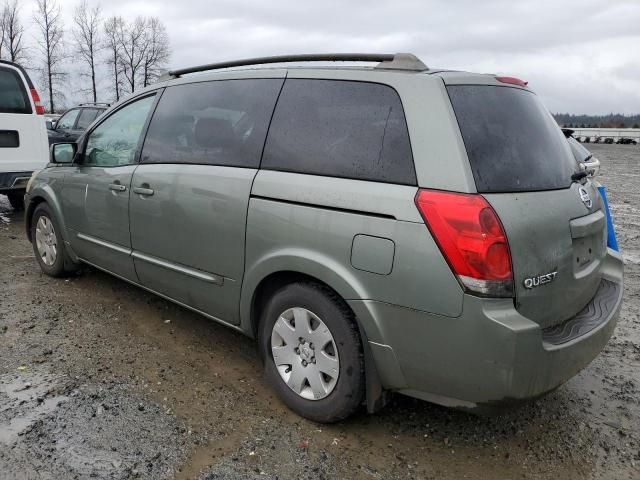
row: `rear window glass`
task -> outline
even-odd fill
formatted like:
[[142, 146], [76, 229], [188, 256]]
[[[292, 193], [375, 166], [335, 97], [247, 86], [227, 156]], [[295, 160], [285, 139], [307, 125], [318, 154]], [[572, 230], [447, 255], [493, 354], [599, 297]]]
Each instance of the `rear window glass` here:
[[202, 82], [168, 87], [162, 96], [150, 123], [142, 154], [142, 163], [188, 163], [258, 168], [268, 126], [283, 79], [239, 79]]
[[30, 102], [22, 80], [19, 74], [14, 69], [0, 68], [0, 113], [11, 113], [28, 114], [32, 113]]
[[266, 169], [384, 182], [415, 185], [416, 180], [409, 138], [403, 110], [398, 94], [390, 87], [379, 84], [349, 81], [288, 79], [285, 83], [276, 108], [264, 152], [262, 167]]
[[463, 138], [478, 191], [483, 193], [550, 190], [565, 188], [571, 184], [571, 176], [576, 170], [576, 164], [566, 138], [552, 117], [535, 94], [522, 89], [494, 86], [457, 85], [447, 87]]

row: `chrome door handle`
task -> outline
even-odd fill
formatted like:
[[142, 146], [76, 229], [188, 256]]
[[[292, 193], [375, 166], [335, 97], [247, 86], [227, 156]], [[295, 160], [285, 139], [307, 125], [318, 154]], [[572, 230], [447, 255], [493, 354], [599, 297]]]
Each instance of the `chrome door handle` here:
[[139, 187], [134, 187], [132, 192], [145, 196], [151, 196], [154, 194], [154, 190], [149, 188]]
[[109, 189], [112, 190], [121, 192], [126, 191], [126, 186], [118, 183], [113, 183], [115, 184], [109, 184]]

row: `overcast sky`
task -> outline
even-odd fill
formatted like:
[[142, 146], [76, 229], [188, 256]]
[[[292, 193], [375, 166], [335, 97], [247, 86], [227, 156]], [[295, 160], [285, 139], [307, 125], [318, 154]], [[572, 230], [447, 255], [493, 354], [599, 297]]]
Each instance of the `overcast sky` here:
[[[341, 52], [413, 52], [429, 66], [513, 75], [528, 80], [531, 88], [539, 93], [551, 111], [577, 113], [640, 113], [640, 0], [421, 0], [344, 0], [297, 1], [281, 0], [89, 0], [90, 4], [101, 4], [105, 16], [116, 14], [130, 19], [138, 15], [157, 15], [167, 26], [172, 48], [171, 68], [239, 58], [290, 53]], [[28, 36], [36, 35], [31, 19], [35, 4], [33, 0], [21, 0], [21, 15], [29, 26]], [[69, 27], [76, 0], [58, 0]]]

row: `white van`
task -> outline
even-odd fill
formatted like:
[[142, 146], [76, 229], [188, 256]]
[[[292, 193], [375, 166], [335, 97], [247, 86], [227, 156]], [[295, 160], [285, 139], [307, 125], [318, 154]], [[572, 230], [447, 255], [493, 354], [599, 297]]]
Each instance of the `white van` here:
[[48, 143], [43, 109], [38, 94], [26, 71], [20, 66], [11, 62], [0, 60], [0, 194], [6, 195], [14, 209], [22, 209], [24, 204], [23, 197], [26, 185], [34, 170], [42, 169], [48, 162]]

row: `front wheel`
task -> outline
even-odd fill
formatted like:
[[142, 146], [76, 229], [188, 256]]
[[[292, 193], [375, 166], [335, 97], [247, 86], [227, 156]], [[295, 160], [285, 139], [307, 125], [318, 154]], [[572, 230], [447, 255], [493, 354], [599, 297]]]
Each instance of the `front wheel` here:
[[32, 244], [35, 256], [42, 271], [46, 274], [53, 277], [61, 277], [68, 273], [64, 264], [64, 245], [59, 227], [48, 206], [46, 203], [41, 203], [36, 208], [33, 214], [31, 224], [31, 236]]
[[364, 364], [360, 336], [352, 313], [341, 298], [328, 288], [311, 283], [295, 283], [286, 286], [276, 292], [268, 302], [263, 312], [259, 339], [261, 352], [265, 362], [265, 376], [287, 406], [300, 415], [311, 420], [321, 422], [334, 422], [345, 418], [355, 411], [362, 401], [364, 393]]

